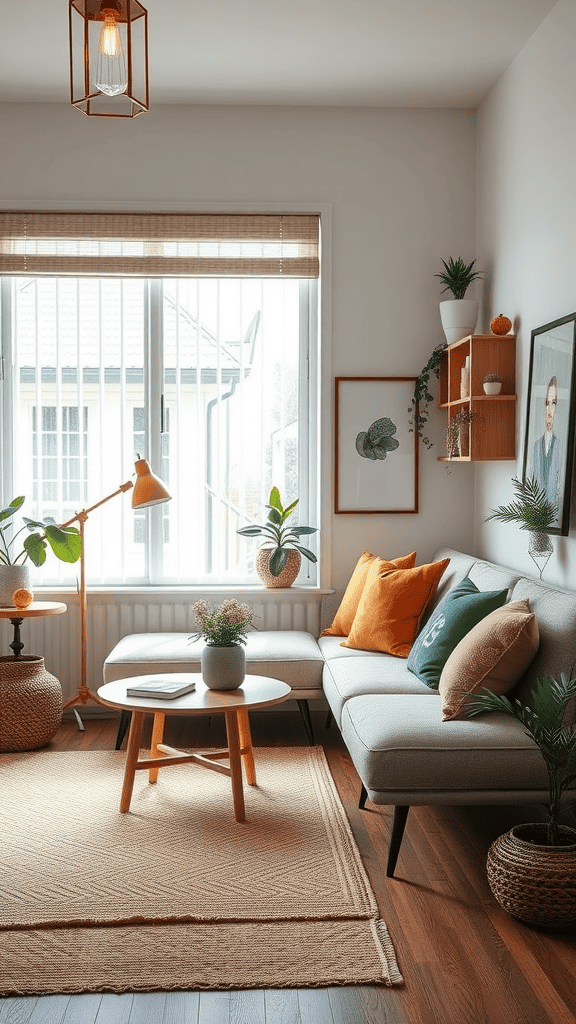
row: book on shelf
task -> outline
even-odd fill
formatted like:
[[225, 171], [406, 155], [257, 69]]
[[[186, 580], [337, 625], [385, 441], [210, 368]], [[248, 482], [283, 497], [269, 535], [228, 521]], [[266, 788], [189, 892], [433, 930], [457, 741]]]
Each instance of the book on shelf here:
[[183, 681], [180, 679], [160, 681], [156, 680], [145, 681], [128, 686], [126, 692], [127, 696], [152, 697], [162, 699], [172, 699], [187, 693], [195, 689], [195, 681]]

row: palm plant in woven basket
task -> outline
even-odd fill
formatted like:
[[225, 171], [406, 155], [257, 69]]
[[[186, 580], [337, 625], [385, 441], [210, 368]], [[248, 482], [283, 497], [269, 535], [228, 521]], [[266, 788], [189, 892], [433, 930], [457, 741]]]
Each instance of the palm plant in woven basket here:
[[526, 733], [538, 746], [547, 770], [549, 783], [548, 822], [519, 825], [493, 843], [488, 853], [487, 867], [489, 884], [498, 902], [513, 915], [529, 923], [559, 926], [576, 923], [576, 829], [559, 824], [562, 796], [576, 783], [576, 681], [562, 674], [559, 680], [546, 676], [538, 679], [526, 703], [489, 692], [471, 694], [466, 713], [470, 718], [487, 711], [495, 711], [512, 717], [524, 727]]

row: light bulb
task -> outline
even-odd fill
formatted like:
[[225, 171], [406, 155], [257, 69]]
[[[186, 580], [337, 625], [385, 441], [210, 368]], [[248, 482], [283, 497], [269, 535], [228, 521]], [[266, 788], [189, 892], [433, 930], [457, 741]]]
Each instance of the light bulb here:
[[116, 23], [118, 19], [118, 12], [111, 8], [104, 8], [101, 12], [104, 18], [104, 23], [100, 32], [97, 45], [98, 55], [95, 79], [95, 86], [101, 92], [109, 96], [114, 96], [125, 92], [128, 84], [128, 80], [124, 48], [121, 35]]

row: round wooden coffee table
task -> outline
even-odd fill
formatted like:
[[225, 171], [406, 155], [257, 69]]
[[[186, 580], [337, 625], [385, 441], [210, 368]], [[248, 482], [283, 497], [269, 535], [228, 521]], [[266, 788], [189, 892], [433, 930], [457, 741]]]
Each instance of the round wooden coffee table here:
[[[275, 705], [288, 699], [292, 689], [286, 684], [273, 678], [247, 674], [240, 689], [223, 691], [209, 690], [203, 682], [200, 673], [167, 673], [141, 676], [110, 682], [99, 688], [98, 695], [103, 704], [118, 710], [128, 710], [132, 713], [120, 807], [121, 814], [127, 812], [130, 806], [136, 770], [149, 769], [149, 783], [157, 782], [159, 768], [177, 764], [193, 763], [228, 776], [231, 780], [235, 821], [245, 822], [245, 811], [242, 774], [243, 760], [248, 785], [256, 785], [256, 778], [248, 714], [251, 709]], [[166, 715], [211, 715], [223, 712], [225, 719], [228, 747], [225, 751], [198, 753], [185, 753], [162, 743]], [[195, 690], [174, 699], [126, 696], [126, 689], [144, 681], [173, 682], [179, 679], [184, 681], [195, 680]], [[147, 713], [154, 715], [151, 743], [150, 758], [138, 759], [144, 717]], [[227, 757], [229, 764], [218, 763]]]

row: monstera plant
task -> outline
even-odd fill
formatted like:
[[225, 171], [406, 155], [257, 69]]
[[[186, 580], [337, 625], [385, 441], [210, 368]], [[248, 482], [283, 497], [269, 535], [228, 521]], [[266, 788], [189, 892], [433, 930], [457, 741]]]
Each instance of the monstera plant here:
[[360, 456], [374, 461], [385, 459], [389, 453], [399, 448], [399, 442], [394, 436], [398, 427], [386, 416], [373, 422], [367, 431], [362, 431], [358, 434], [355, 442], [357, 451]]

